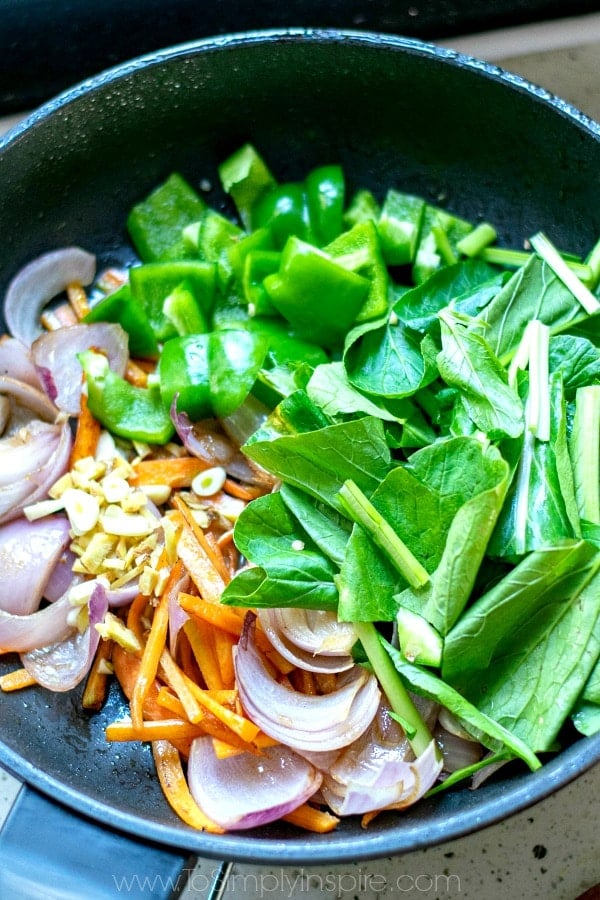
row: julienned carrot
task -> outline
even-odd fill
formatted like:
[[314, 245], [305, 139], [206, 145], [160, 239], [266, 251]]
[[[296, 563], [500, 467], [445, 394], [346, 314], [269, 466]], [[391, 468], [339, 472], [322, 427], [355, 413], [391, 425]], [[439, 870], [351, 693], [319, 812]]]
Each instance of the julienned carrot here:
[[178, 816], [187, 824], [194, 828], [218, 834], [225, 833], [223, 829], [207, 817], [196, 803], [191, 794], [184, 775], [179, 754], [175, 747], [166, 740], [155, 740], [152, 745], [153, 756], [161, 785], [166, 798], [169, 803]]
[[132, 602], [128, 610], [126, 623], [128, 628], [135, 634], [141, 646], [145, 645], [145, 635], [144, 637], [145, 628], [142, 622], [142, 618], [145, 614], [148, 603], [148, 598], [142, 594], [138, 594]]
[[224, 687], [216, 655], [211, 626], [205, 622], [198, 619], [190, 619], [183, 625], [183, 630], [189, 641], [200, 672], [207, 688], [212, 690], [223, 689]]
[[[209, 712], [203, 709], [201, 721], [194, 723], [196, 727], [219, 744], [231, 748], [231, 753], [251, 752], [255, 754], [262, 745], [257, 743], [258, 738], [250, 744], [240, 738]], [[162, 687], [158, 692], [157, 701], [164, 709], [180, 720], [187, 721], [186, 712], [180, 700], [167, 688]], [[178, 741], [178, 746], [182, 743]]]
[[164, 590], [156, 607], [147, 641], [142, 653], [141, 663], [130, 703], [132, 720], [135, 727], [139, 727], [143, 721], [143, 705], [150, 686], [156, 677], [162, 653], [165, 647], [169, 620], [169, 606], [173, 586], [179, 582], [183, 572], [183, 563], [179, 559], [172, 568]]
[[90, 309], [87, 295], [83, 285], [79, 282], [74, 282], [66, 286], [67, 298], [72, 309], [75, 314], [76, 318], [80, 321], [89, 313]]
[[183, 592], [179, 592], [179, 605], [189, 614], [227, 632], [238, 639], [242, 630], [245, 611], [241, 611], [206, 599]]
[[137, 387], [147, 387], [148, 379], [148, 374], [146, 370], [139, 365], [134, 360], [129, 359], [127, 363], [126, 370], [124, 376], [125, 380]]
[[184, 456], [165, 459], [149, 460], [142, 460], [134, 464], [134, 474], [130, 479], [131, 485], [164, 484], [174, 489], [190, 487], [193, 480], [196, 475], [207, 468], [207, 464], [194, 457]]
[[250, 720], [214, 700], [211, 695], [194, 685], [190, 684], [191, 689], [199, 703], [209, 712], [213, 715], [243, 740], [251, 744], [261, 729]]
[[182, 705], [185, 711], [186, 718], [191, 722], [196, 724], [200, 722], [204, 716], [203, 710], [191, 691], [186, 678], [183, 672], [177, 665], [165, 647], [161, 654], [160, 659], [160, 667], [163, 678], [176, 694]]
[[233, 689], [235, 684], [235, 673], [233, 659], [233, 648], [237, 642], [236, 638], [221, 629], [215, 629], [214, 634], [214, 641], [215, 653], [223, 682], [225, 688]]
[[339, 823], [339, 818], [327, 812], [318, 809], [306, 803], [293, 811], [283, 816], [283, 820], [310, 831], [320, 833], [327, 833], [333, 831]]
[[82, 705], [84, 709], [99, 711], [105, 702], [108, 682], [107, 664], [110, 660], [112, 653], [112, 641], [101, 639], [88, 675], [82, 698]]
[[71, 451], [69, 463], [69, 468], [72, 469], [76, 462], [87, 457], [92, 457], [95, 455], [101, 431], [101, 426], [89, 410], [87, 402], [87, 397], [86, 393], [82, 391], [80, 401], [80, 413], [77, 421], [76, 432]]
[[19, 668], [0, 677], [0, 689], [5, 692], [9, 692], [18, 690], [35, 685], [37, 683], [35, 678], [24, 668]]
[[248, 501], [255, 499], [267, 493], [271, 489], [257, 487], [252, 485], [244, 485], [227, 478], [224, 483], [223, 488], [225, 492], [236, 498]]
[[205, 734], [204, 730], [198, 725], [176, 718], [161, 719], [144, 721], [140, 726], [134, 726], [132, 722], [127, 720], [119, 720], [106, 725], [106, 737], [108, 741], [120, 742], [151, 741], [164, 739], [177, 741], [191, 739]]
[[[229, 574], [221, 553], [218, 547], [209, 543], [203, 530], [195, 519], [190, 509], [180, 496], [174, 495], [172, 499], [172, 503], [182, 516], [185, 527], [180, 539], [180, 545], [186, 533], [195, 539], [196, 553], [203, 561], [209, 563], [220, 578], [222, 585], [214, 599], [219, 599], [229, 579]], [[187, 566], [192, 578], [196, 582], [194, 571]], [[203, 586], [197, 584], [198, 589], [206, 596]]]

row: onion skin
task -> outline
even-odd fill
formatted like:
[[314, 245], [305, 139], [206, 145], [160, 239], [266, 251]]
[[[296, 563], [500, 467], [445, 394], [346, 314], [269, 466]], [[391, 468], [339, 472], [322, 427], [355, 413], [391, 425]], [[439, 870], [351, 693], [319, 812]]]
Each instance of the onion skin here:
[[41, 332], [40, 315], [45, 306], [71, 283], [90, 284], [95, 276], [96, 268], [96, 260], [93, 255], [78, 247], [66, 247], [46, 253], [36, 258], [19, 270], [10, 283], [5, 296], [4, 313], [7, 328], [11, 335], [28, 347]]
[[264, 732], [280, 742], [301, 752], [336, 750], [349, 745], [368, 728], [377, 711], [381, 695], [377, 679], [359, 665], [337, 677], [337, 688], [327, 695], [307, 695], [276, 682], [255, 643], [256, 615], [248, 612], [239, 643], [234, 650], [234, 662], [240, 701], [247, 714]]
[[[274, 648], [288, 661], [304, 670], [316, 673], [335, 673], [350, 670], [354, 665], [354, 660], [347, 650], [348, 641], [344, 633], [345, 623], [341, 623], [340, 651], [336, 653], [334, 647], [327, 652], [320, 652], [316, 649], [307, 649], [308, 641], [304, 639], [309, 629], [294, 628], [292, 621], [286, 621], [295, 610], [267, 608], [258, 610], [258, 617], [262, 627]], [[312, 632], [313, 648], [319, 647], [326, 643], [325, 638], [319, 639], [318, 633]]]
[[200, 737], [193, 740], [188, 765], [188, 777], [190, 790], [197, 804], [210, 819], [226, 830], [246, 830], [277, 820], [306, 802], [320, 787], [322, 776], [311, 764], [288, 748], [280, 745], [264, 748], [259, 755], [246, 752], [224, 759], [218, 759], [214, 753], [213, 742], [210, 737]]

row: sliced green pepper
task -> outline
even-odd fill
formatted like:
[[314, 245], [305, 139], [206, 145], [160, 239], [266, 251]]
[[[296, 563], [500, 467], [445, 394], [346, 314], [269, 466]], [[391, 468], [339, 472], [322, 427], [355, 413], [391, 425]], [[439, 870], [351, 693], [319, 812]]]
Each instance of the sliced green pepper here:
[[145, 310], [157, 340], [163, 341], [178, 334], [176, 328], [165, 314], [163, 308], [165, 300], [181, 282], [186, 281], [204, 315], [209, 316], [214, 302], [216, 275], [215, 264], [192, 260], [182, 260], [160, 263], [150, 263], [130, 268], [130, 284], [133, 295]]
[[127, 219], [127, 226], [132, 240], [142, 261], [151, 262], [166, 258], [170, 259], [185, 258], [191, 254], [182, 234], [183, 228], [199, 219], [208, 205], [203, 199], [179, 173], [173, 173], [142, 201], [133, 207]]
[[277, 251], [256, 250], [246, 253], [242, 281], [242, 290], [251, 316], [258, 315], [268, 316], [277, 314], [277, 311], [271, 302], [264, 286], [264, 279], [269, 275], [278, 271], [281, 258], [281, 253]]
[[381, 212], [380, 206], [372, 192], [365, 189], [360, 189], [354, 196], [343, 216], [343, 223], [348, 228], [368, 220], [375, 222], [379, 220]]
[[367, 218], [342, 234], [324, 249], [338, 264], [367, 278], [370, 284], [368, 296], [356, 318], [357, 322], [379, 317], [388, 311], [388, 293], [390, 282], [388, 271], [382, 254], [378, 231], [373, 221]]
[[282, 249], [289, 236], [294, 236], [310, 243], [315, 243], [315, 237], [312, 227], [307, 199], [303, 184], [292, 182], [274, 186], [261, 196], [253, 208], [252, 215], [252, 229], [267, 227], [271, 232], [276, 249]]
[[161, 395], [165, 408], [169, 408], [177, 394], [177, 409], [187, 413], [194, 421], [210, 415], [225, 416], [234, 411], [243, 401], [251, 389], [264, 362], [269, 341], [262, 335], [239, 329], [224, 329], [206, 334], [173, 338], [165, 343], [158, 367]]
[[377, 225], [379, 235], [384, 258], [388, 265], [405, 265], [411, 263], [415, 256], [425, 212], [426, 204], [423, 199], [412, 195], [399, 192], [391, 189], [386, 196]]
[[127, 333], [129, 340], [129, 351], [132, 356], [151, 359], [157, 358], [158, 352], [158, 345], [146, 313], [132, 295], [129, 285], [125, 285], [103, 298], [94, 305], [82, 321], [86, 323], [99, 322], [106, 322], [119, 323]]
[[252, 145], [246, 144], [225, 160], [219, 167], [219, 173], [223, 188], [232, 198], [237, 208], [240, 218], [246, 229], [250, 229], [252, 222], [252, 211], [261, 196], [268, 190], [275, 186], [276, 182], [274, 178], [263, 160]]
[[185, 280], [176, 286], [163, 302], [163, 311], [165, 315], [172, 323], [179, 335], [198, 334], [207, 332], [209, 328], [206, 316], [203, 312], [198, 303], [188, 280]]
[[233, 268], [230, 257], [230, 250], [244, 237], [245, 233], [241, 228], [221, 214], [213, 210], [207, 210], [200, 221], [198, 230], [197, 251], [199, 259], [216, 264], [218, 281], [220, 288], [225, 289], [233, 274]]
[[305, 179], [305, 188], [311, 226], [316, 242], [320, 247], [328, 244], [341, 234], [343, 227], [343, 212], [345, 200], [345, 182], [343, 170], [340, 165], [325, 165], [312, 170]]
[[326, 347], [338, 346], [357, 317], [367, 297], [370, 286], [368, 279], [344, 268], [324, 252], [295, 237], [287, 240], [282, 256], [279, 272], [265, 278], [264, 285], [274, 306], [289, 321], [300, 337]]
[[154, 385], [147, 388], [133, 386], [111, 370], [105, 355], [89, 350], [78, 354], [85, 375], [88, 395], [88, 406], [93, 415], [111, 432], [124, 438], [142, 441], [153, 444], [164, 444], [172, 438], [174, 430], [170, 417], [163, 404], [158, 386]]
[[259, 228], [242, 237], [238, 242], [231, 245], [228, 252], [230, 262], [235, 278], [241, 282], [243, 275], [246, 257], [251, 252], [256, 250], [267, 251], [273, 251], [275, 248], [270, 230], [267, 228]]

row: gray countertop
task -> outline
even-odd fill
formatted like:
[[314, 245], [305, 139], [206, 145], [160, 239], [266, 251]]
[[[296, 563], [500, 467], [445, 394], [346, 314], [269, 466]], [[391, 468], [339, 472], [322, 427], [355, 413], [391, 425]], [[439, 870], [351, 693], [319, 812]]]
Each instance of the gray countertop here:
[[[597, 804], [600, 799], [600, 766], [595, 767], [546, 800], [476, 834], [403, 856], [348, 866], [295, 867], [233, 866], [222, 897], [239, 896], [250, 898], [301, 898], [316, 900], [323, 897], [374, 900], [385, 897], [461, 898], [465, 900], [498, 900], [521, 897], [531, 900], [573, 900], [600, 881], [600, 838], [598, 834]], [[447, 46], [493, 62], [536, 83], [575, 105], [592, 118], [600, 121], [600, 14], [448, 40]], [[211, 896], [211, 886], [219, 865], [212, 860], [198, 860], [182, 897], [192, 900]], [[18, 792], [20, 784], [0, 769], [0, 827]], [[0, 132], [10, 126], [18, 117], [0, 123]]]

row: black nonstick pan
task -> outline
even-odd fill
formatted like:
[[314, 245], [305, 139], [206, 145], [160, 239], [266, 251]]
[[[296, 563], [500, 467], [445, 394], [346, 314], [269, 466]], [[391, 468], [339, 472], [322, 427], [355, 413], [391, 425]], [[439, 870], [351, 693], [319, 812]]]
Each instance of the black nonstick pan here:
[[[74, 243], [97, 253], [100, 265], [133, 260], [123, 227], [128, 209], [171, 171], [179, 170], [194, 183], [208, 179], [211, 203], [228, 208], [218, 189], [217, 164], [245, 141], [253, 142], [282, 180], [298, 178], [312, 166], [328, 161], [342, 163], [351, 189], [366, 186], [381, 196], [389, 186], [411, 191], [471, 219], [485, 218], [498, 224], [500, 242], [512, 246], [541, 229], [557, 244], [584, 255], [600, 235], [600, 127], [542, 90], [484, 63], [410, 39], [372, 34], [297, 30], [216, 37], [140, 58], [82, 84], [43, 107], [0, 142], [0, 294], [19, 267], [41, 252]], [[175, 817], [162, 797], [148, 746], [106, 744], [104, 726], [125, 712], [124, 700], [115, 686], [101, 714], [82, 713], [79, 693], [53, 694], [34, 689], [0, 696], [0, 763], [29, 786], [0, 835], [2, 896], [27, 897], [26, 859], [38, 859], [37, 878], [44, 880], [40, 857], [46, 853], [80, 879], [78, 892], [56, 896], [115, 896], [113, 875], [134, 846], [157, 867], [180, 868], [190, 854], [212, 859], [289, 865], [350, 862], [398, 854], [464, 835], [506, 817], [548, 795], [600, 760], [600, 740], [563, 735], [563, 749], [534, 774], [507, 768], [475, 792], [461, 787], [423, 802], [402, 814], [381, 815], [365, 830], [353, 819], [328, 836], [307, 834], [279, 824], [251, 832], [217, 836], [192, 831]], [[2, 657], [0, 674], [14, 667], [16, 661]], [[44, 888], [36, 896], [55, 896]]]

